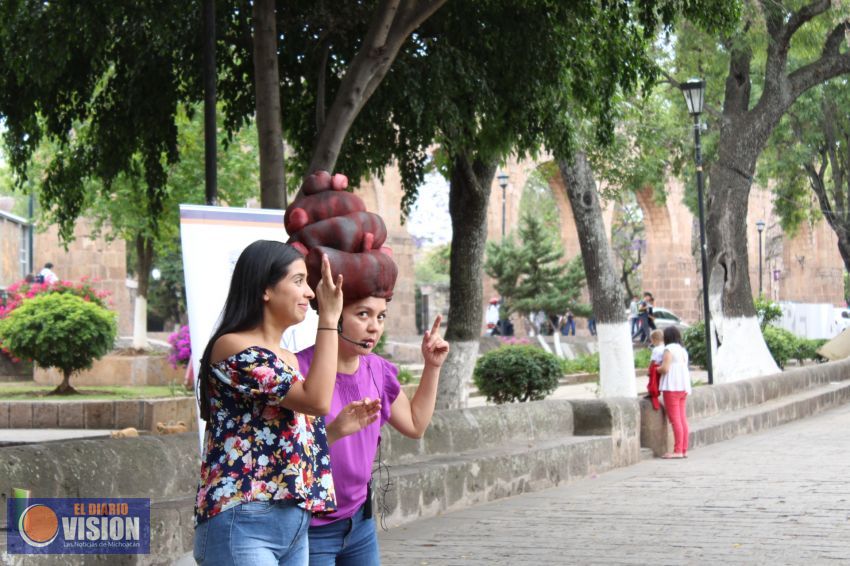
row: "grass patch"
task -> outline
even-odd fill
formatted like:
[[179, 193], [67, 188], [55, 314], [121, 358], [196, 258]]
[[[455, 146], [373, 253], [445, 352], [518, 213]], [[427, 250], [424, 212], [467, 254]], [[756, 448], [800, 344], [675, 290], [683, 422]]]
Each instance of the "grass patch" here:
[[181, 386], [166, 385], [150, 386], [78, 386], [74, 387], [82, 394], [64, 396], [60, 395], [46, 396], [49, 392], [56, 388], [52, 385], [39, 385], [32, 382], [25, 382], [21, 383], [0, 383], [0, 400], [12, 400], [23, 401], [40, 400], [63, 401], [98, 400], [114, 400], [131, 399], [184, 397], [191, 396], [191, 392], [184, 391]]

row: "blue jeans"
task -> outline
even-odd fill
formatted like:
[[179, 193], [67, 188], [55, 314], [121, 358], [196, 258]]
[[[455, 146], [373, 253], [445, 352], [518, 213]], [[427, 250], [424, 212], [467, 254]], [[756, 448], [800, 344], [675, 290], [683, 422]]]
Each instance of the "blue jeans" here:
[[310, 566], [380, 566], [380, 558], [375, 523], [373, 519], [364, 517], [364, 510], [362, 506], [351, 518], [341, 520], [322, 526], [313, 526], [309, 527], [310, 553]]
[[311, 514], [291, 501], [251, 501], [232, 507], [196, 526], [193, 556], [197, 564], [204, 566], [279, 566], [286, 565], [307, 566], [309, 558], [309, 552], [307, 532]]

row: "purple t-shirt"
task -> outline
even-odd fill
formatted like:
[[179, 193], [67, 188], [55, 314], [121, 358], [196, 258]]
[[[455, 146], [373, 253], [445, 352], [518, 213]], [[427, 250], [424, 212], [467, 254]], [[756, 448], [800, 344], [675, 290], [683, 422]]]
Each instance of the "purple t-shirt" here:
[[[337, 510], [332, 513], [313, 517], [311, 526], [320, 526], [353, 516], [365, 501], [379, 439], [381, 426], [390, 419], [392, 404], [399, 395], [400, 385], [397, 378], [398, 370], [396, 366], [375, 354], [361, 356], [359, 367], [354, 374], [337, 373], [330, 411], [325, 422], [330, 423], [347, 404], [367, 397], [374, 399], [381, 396], [381, 413], [379, 419], [361, 431], [338, 440], [330, 447], [331, 469], [337, 500]], [[314, 354], [314, 346], [296, 353], [301, 373], [307, 376]]]

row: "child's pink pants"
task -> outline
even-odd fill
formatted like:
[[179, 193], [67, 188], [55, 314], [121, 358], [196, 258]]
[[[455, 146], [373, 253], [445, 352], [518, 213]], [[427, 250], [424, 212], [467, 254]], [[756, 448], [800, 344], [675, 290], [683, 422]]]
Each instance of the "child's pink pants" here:
[[689, 428], [686, 413], [686, 407], [687, 391], [663, 391], [663, 398], [666, 411], [673, 430], [674, 438], [674, 453], [686, 454], [688, 447]]

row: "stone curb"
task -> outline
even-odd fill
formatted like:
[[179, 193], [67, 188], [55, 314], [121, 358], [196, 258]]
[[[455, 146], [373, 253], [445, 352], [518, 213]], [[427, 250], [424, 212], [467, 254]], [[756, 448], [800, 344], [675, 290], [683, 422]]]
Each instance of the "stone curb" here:
[[[778, 374], [707, 387], [695, 387], [688, 399], [687, 410], [690, 427], [689, 447], [695, 447], [721, 441], [799, 419], [850, 401], [850, 359], [791, 370]], [[672, 450], [672, 432], [663, 410], [654, 411], [648, 399], [640, 399], [641, 423], [641, 446], [650, 448], [657, 457]]]

